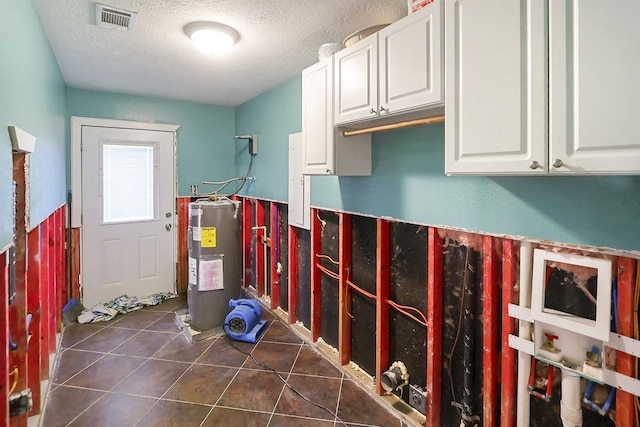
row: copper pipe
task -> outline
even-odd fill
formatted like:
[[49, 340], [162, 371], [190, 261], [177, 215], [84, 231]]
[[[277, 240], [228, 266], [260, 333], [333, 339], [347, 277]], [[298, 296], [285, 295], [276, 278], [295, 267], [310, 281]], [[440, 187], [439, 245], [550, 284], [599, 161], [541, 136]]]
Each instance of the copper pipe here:
[[445, 115], [410, 120], [391, 124], [375, 126], [367, 128], [354, 130], [347, 130], [342, 132], [344, 137], [354, 136], [369, 133], [385, 131], [420, 125], [428, 125], [440, 123], [445, 123]]

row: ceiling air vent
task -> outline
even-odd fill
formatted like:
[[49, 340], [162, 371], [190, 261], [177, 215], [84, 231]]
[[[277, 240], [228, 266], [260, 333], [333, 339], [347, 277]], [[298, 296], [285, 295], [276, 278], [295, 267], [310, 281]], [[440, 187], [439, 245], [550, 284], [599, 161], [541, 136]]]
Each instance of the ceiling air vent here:
[[108, 28], [110, 28], [132, 32], [137, 18], [136, 13], [96, 3], [96, 25]]

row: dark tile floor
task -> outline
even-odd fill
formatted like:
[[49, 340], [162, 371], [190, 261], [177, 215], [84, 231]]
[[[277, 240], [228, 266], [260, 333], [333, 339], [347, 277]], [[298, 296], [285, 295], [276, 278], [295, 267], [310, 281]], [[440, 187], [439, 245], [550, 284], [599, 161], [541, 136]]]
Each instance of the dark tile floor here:
[[281, 321], [268, 314], [269, 329], [257, 344], [233, 343], [243, 352], [252, 354], [259, 362], [276, 370], [296, 390], [313, 402], [328, 409], [324, 410], [306, 401], [284, 385], [276, 374], [255, 364], [253, 360], [231, 346], [224, 336], [216, 337], [191, 344], [179, 331], [174, 323], [174, 311], [186, 308], [184, 300], [174, 299], [157, 306], [118, 316], [114, 320], [90, 325], [73, 324], [64, 330], [57, 366], [52, 379], [42, 422], [42, 426], [135, 426], [297, 426], [401, 426], [400, 422], [340, 371], [301, 340]]

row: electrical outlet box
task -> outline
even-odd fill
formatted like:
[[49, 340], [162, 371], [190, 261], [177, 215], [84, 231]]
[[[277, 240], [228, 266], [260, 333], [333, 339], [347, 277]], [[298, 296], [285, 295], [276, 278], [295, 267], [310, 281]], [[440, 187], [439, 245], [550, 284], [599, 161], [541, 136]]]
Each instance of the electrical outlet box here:
[[424, 390], [418, 386], [410, 385], [409, 390], [409, 404], [414, 408], [424, 415], [426, 415], [426, 394]]
[[252, 136], [249, 140], [249, 154], [252, 155], [256, 155], [258, 152], [258, 136], [256, 135], [252, 135]]

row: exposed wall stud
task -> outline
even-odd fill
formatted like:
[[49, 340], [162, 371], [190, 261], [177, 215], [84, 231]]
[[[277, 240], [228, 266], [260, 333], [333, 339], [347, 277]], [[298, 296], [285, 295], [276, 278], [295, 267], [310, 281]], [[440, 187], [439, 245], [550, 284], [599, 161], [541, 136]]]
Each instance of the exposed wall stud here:
[[377, 293], [376, 306], [376, 366], [375, 383], [376, 393], [381, 395], [384, 391], [380, 380], [383, 372], [389, 367], [389, 304], [388, 304], [390, 289], [390, 225], [389, 221], [382, 219], [377, 219], [376, 280]]
[[499, 263], [496, 251], [496, 242], [492, 236], [483, 236], [483, 308], [482, 312], [483, 336], [483, 368], [484, 372], [483, 379], [483, 425], [489, 427], [498, 425], [499, 418], [498, 413], [498, 378], [499, 366], [498, 362], [499, 344], [499, 328], [500, 324], [499, 313], [499, 290], [498, 281]]
[[276, 249], [279, 244], [278, 234], [280, 217], [277, 203], [271, 202], [270, 216], [271, 254], [270, 260], [271, 276], [271, 309], [277, 309], [280, 305], [280, 277], [277, 268], [279, 254]]
[[514, 427], [516, 422], [516, 406], [515, 402], [516, 394], [516, 368], [517, 366], [515, 350], [510, 347], [508, 343], [509, 339], [509, 334], [516, 334], [516, 321], [508, 315], [508, 304], [514, 302], [514, 291], [517, 284], [518, 276], [517, 266], [518, 260], [516, 242], [505, 238], [502, 242], [502, 252], [503, 256], [502, 265], [502, 334], [501, 355], [502, 359], [501, 368], [501, 399], [500, 426], [505, 427]]
[[[265, 293], [265, 248], [263, 242], [267, 236], [264, 228], [255, 228], [256, 238], [256, 287], [258, 296], [263, 296]], [[256, 227], [265, 227], [265, 222], [264, 203], [268, 203], [263, 201], [257, 200], [256, 203]]]
[[178, 224], [177, 225], [178, 230], [177, 233], [177, 273], [176, 271], [177, 292], [182, 295], [186, 295], [189, 284], [189, 277], [188, 230], [190, 218], [189, 217], [189, 209], [190, 197], [178, 197], [176, 200], [176, 208]]
[[9, 330], [8, 283], [7, 253], [3, 251], [0, 255], [0, 322], [6, 326], [0, 329], [0, 335], [1, 339], [0, 348], [0, 425], [9, 425], [9, 418], [8, 397], [10, 384], [9, 383], [9, 372], [12, 368], [9, 362], [8, 337]]
[[288, 320], [290, 324], [292, 324], [298, 321], [298, 290], [299, 274], [298, 251], [298, 237], [296, 228], [292, 226], [288, 226], [288, 290]]
[[436, 427], [440, 425], [440, 410], [442, 395], [442, 373], [441, 369], [442, 363], [442, 249], [442, 241], [436, 228], [429, 227], [429, 247], [427, 267], [428, 276], [427, 291], [427, 388], [427, 426]]
[[48, 274], [49, 264], [49, 248], [48, 243], [49, 223], [46, 219], [40, 226], [40, 310], [41, 333], [40, 342], [42, 356], [40, 360], [40, 380], [49, 379], [49, 354], [55, 352], [55, 348], [49, 348], [49, 329], [48, 325], [49, 313], [49, 278]]
[[443, 313], [442, 300], [443, 286], [442, 277], [443, 273], [442, 252], [442, 240], [439, 235], [436, 228], [430, 227], [428, 236], [428, 276], [427, 299], [428, 308], [427, 313], [427, 382], [426, 386], [427, 402], [427, 426], [437, 427], [441, 425], [440, 420], [441, 401], [442, 331], [442, 321]]
[[27, 302], [27, 313], [32, 314], [32, 319], [31, 324], [27, 331], [27, 386], [31, 389], [33, 406], [29, 412], [29, 416], [40, 414], [41, 395], [40, 390], [40, 369], [41, 347], [40, 339], [41, 335], [40, 300], [40, 295], [39, 291], [40, 283], [40, 228], [36, 227], [27, 234], [27, 290], [26, 294]]
[[351, 297], [351, 288], [348, 283], [350, 279], [352, 243], [351, 241], [352, 229], [351, 215], [346, 213], [339, 213], [339, 279], [339, 317], [338, 321], [339, 325], [339, 336], [338, 340], [339, 344], [339, 359], [341, 364], [345, 365], [349, 363], [351, 359], [351, 319], [350, 315]]
[[312, 341], [315, 342], [319, 339], [321, 334], [322, 298], [321, 270], [318, 266], [319, 262], [317, 255], [321, 253], [322, 226], [318, 216], [319, 214], [318, 209], [312, 209], [311, 216], [311, 295], [311, 329]]
[[243, 262], [243, 286], [248, 287], [251, 283], [251, 279], [252, 275], [251, 270], [251, 235], [252, 231], [251, 226], [251, 200], [247, 198], [243, 198], [242, 203], [242, 240]]
[[[9, 326], [12, 339], [19, 347], [10, 353], [10, 369], [18, 368], [18, 378], [15, 389], [18, 393], [27, 388], [27, 340], [26, 319], [27, 305], [26, 296], [27, 242], [26, 225], [28, 213], [28, 181], [28, 155], [21, 153], [13, 153], [13, 178], [16, 183], [15, 268], [15, 297], [10, 307]], [[26, 425], [26, 415], [12, 418], [12, 425]]]
[[[618, 257], [618, 333], [628, 337], [633, 337], [634, 298], [636, 281], [636, 261], [632, 259], [623, 257]], [[616, 395], [616, 426], [634, 426], [636, 422], [636, 412], [634, 398], [632, 394], [619, 390]], [[633, 377], [635, 360], [633, 356], [622, 352], [617, 352], [616, 369], [619, 373]]]

